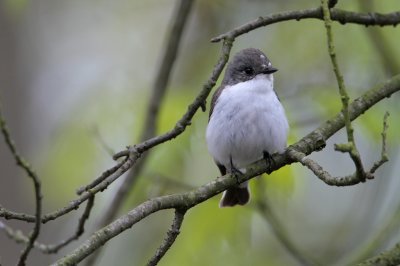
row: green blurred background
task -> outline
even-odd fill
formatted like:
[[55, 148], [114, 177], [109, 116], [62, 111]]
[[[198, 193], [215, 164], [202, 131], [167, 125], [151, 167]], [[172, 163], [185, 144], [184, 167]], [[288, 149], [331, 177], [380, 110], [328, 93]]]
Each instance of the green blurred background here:
[[[75, 190], [93, 179], [114, 163], [106, 147], [118, 152], [139, 139], [151, 86], [156, 72], [176, 1], [159, 0], [139, 1], [123, 0], [105, 1], [3, 0], [0, 5], [0, 101], [18, 148], [37, 170], [42, 180], [45, 213], [60, 208], [76, 197]], [[285, 167], [274, 173], [251, 182], [253, 194], [252, 204], [245, 207], [218, 209], [219, 195], [190, 210], [187, 214], [177, 241], [159, 265], [300, 265], [276, 237], [268, 219], [257, 207], [256, 202], [267, 202], [280, 227], [304, 256], [323, 265], [343, 265], [363, 257], [359, 255], [382, 229], [385, 233], [367, 256], [374, 254], [399, 242], [400, 205], [399, 110], [399, 94], [379, 103], [354, 123], [356, 140], [366, 166], [370, 167], [380, 156], [382, 121], [385, 111], [390, 111], [388, 141], [389, 162], [377, 172], [375, 180], [352, 187], [340, 188], [326, 186], [310, 172], [297, 164]], [[264, 51], [279, 70], [275, 76], [276, 90], [287, 112], [291, 128], [289, 144], [293, 143], [339, 111], [341, 104], [327, 51], [325, 31], [322, 21], [306, 20], [278, 23], [237, 38], [232, 53], [247, 47], [255, 47]], [[320, 1], [303, 0], [261, 1], [198, 0], [195, 4], [185, 30], [177, 60], [163, 105], [157, 132], [161, 134], [171, 128], [197, 94], [208, 77], [218, 57], [220, 45], [210, 43], [210, 38], [258, 17], [276, 12], [316, 7]], [[146, 166], [120, 213], [124, 213], [150, 197], [184, 191], [210, 181], [218, 176], [218, 171], [207, 151], [204, 136], [208, 113], [197, 112], [191, 125], [181, 136], [154, 149]], [[400, 30], [395, 27], [373, 28], [335, 23], [333, 28], [338, 59], [350, 95], [353, 99], [377, 84], [400, 72]], [[149, 217], [107, 244], [97, 265], [143, 265], [153, 254], [164, 237], [173, 217], [172, 211], [162, 211]], [[0, 205], [15, 211], [32, 213], [34, 209], [32, 184], [15, 165], [4, 143], [0, 140]], [[83, 237], [58, 254], [46, 256], [35, 250], [29, 257], [29, 265], [47, 265], [74, 248], [95, 230], [94, 226], [115, 193], [119, 181], [96, 198], [95, 208]], [[335, 176], [350, 174], [354, 168], [348, 156], [333, 151], [333, 144], [344, 142], [346, 138], [343, 129], [328, 141], [326, 149], [311, 156]], [[81, 209], [43, 227], [39, 241], [53, 244], [73, 233]], [[361, 10], [383, 12], [399, 11], [399, 0], [373, 1], [368, 0], [348, 1], [339, 1], [338, 8], [355, 11]], [[6, 265], [14, 264], [22, 247], [0, 233], [0, 262]], [[5, 221], [9, 225], [28, 233], [32, 226], [16, 221]]]

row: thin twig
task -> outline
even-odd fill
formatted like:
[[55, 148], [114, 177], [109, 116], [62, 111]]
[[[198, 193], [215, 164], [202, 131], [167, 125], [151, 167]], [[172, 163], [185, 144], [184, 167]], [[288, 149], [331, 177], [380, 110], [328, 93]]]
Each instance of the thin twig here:
[[[61, 249], [70, 243], [74, 240], [76, 240], [84, 233], [84, 229], [85, 223], [89, 217], [89, 216], [94, 204], [94, 195], [88, 201], [85, 209], [79, 221], [75, 234], [67, 239], [58, 244], [50, 245], [43, 244], [36, 241], [34, 244], [34, 247], [44, 253], [47, 254], [57, 253]], [[9, 238], [14, 240], [17, 243], [27, 244], [29, 242], [29, 238], [20, 231], [18, 230], [13, 230], [12, 228], [1, 222], [0, 223], [0, 230], [3, 230]]]
[[361, 158], [354, 139], [354, 130], [350, 120], [348, 106], [349, 102], [349, 98], [344, 82], [343, 75], [342, 75], [337, 61], [335, 49], [334, 45], [333, 34], [331, 27], [332, 21], [329, 7], [328, 0], [321, 0], [321, 7], [323, 12], [324, 26], [325, 24], [327, 38], [328, 50], [332, 65], [334, 71], [338, 86], [340, 98], [342, 103], [342, 112], [344, 117], [347, 136], [348, 142], [343, 144], [335, 144], [335, 150], [348, 153], [355, 164], [357, 176], [361, 182], [365, 182], [367, 178], [368, 179], [373, 179], [365, 172]]
[[95, 195], [91, 195], [88, 200], [86, 207], [80, 218], [74, 235], [73, 235], [67, 239], [64, 240], [57, 244], [53, 245], [49, 245], [42, 251], [45, 253], [51, 254], [52, 253], [56, 253], [61, 249], [66, 246], [73, 241], [78, 239], [84, 232], [84, 230], [85, 224], [89, 217], [94, 204]]
[[22, 252], [17, 263], [18, 266], [22, 266], [25, 265], [28, 256], [39, 234], [41, 225], [42, 205], [42, 200], [40, 179], [32, 168], [19, 153], [16, 149], [15, 145], [11, 137], [1, 110], [1, 105], [0, 107], [0, 128], [6, 143], [15, 160], [17, 165], [23, 169], [27, 175], [32, 181], [34, 186], [35, 202], [35, 222], [34, 227], [31, 233], [30, 232], [29, 240], [25, 248]]
[[185, 209], [175, 209], [175, 214], [173, 222], [170, 229], [168, 230], [167, 235], [163, 242], [160, 246], [156, 251], [154, 255], [149, 261], [147, 264], [149, 266], [154, 266], [158, 264], [158, 263], [163, 257], [173, 244], [175, 241], [180, 232], [180, 230], [186, 211]]
[[[287, 149], [287, 155], [292, 159], [300, 163], [310, 169], [318, 178], [324, 182], [329, 185], [336, 186], [349, 186], [357, 184], [363, 181], [359, 177], [359, 175], [356, 171], [354, 174], [341, 177], [335, 177], [331, 176], [328, 172], [324, 170], [322, 166], [315, 161], [309, 158], [306, 158], [306, 154], [303, 153], [291, 148]], [[381, 134], [382, 138], [382, 143], [381, 158], [373, 164], [370, 170], [365, 172], [364, 175], [369, 177], [369, 179], [373, 179], [375, 171], [386, 162], [388, 161], [388, 156], [386, 150], [386, 146], [387, 130], [388, 128], [387, 119], [390, 113], [386, 112], [383, 119], [383, 129]]]
[[[107, 180], [104, 180], [94, 187], [87, 192], [83, 192], [81, 196], [74, 200], [70, 201], [68, 205], [54, 211], [50, 213], [44, 214], [41, 219], [41, 223], [46, 223], [66, 214], [74, 210], [77, 210], [81, 204], [88, 200], [91, 196], [103, 191], [113, 182], [117, 179], [132, 167], [140, 156], [141, 154], [132, 150], [128, 157], [124, 160], [122, 165], [115, 171], [114, 167], [107, 170], [102, 174], [107, 173], [111, 176], [106, 176]], [[7, 219], [14, 219], [29, 222], [37, 222], [35, 216], [24, 214], [12, 212], [0, 207], [0, 217], [4, 217]]]
[[[295, 162], [286, 154], [273, 154], [272, 156], [275, 163], [272, 168], [265, 165], [265, 161], [261, 160], [252, 164], [246, 168], [246, 173], [233, 179], [231, 175], [226, 175], [196, 189], [188, 192], [158, 197], [149, 200], [139, 205], [113, 222], [96, 232], [91, 236], [80, 246], [70, 253], [53, 264], [54, 265], [75, 265], [88, 256], [111, 239], [130, 228], [135, 224], [151, 214], [164, 209], [179, 208], [188, 209], [204, 201], [234, 185], [244, 182], [269, 170], [274, 171], [286, 165]], [[318, 128], [290, 147], [307, 155], [315, 151], [320, 149], [322, 143], [329, 138], [344, 126], [343, 114], [339, 114], [324, 123]], [[400, 90], [400, 74], [392, 78], [379, 87], [370, 90], [349, 105], [350, 119], [353, 120], [362, 114], [379, 101], [387, 97]]]
[[112, 183], [132, 167], [139, 158], [141, 154], [132, 150], [129, 155], [121, 166], [120, 168], [100, 183], [93, 188], [88, 191], [83, 193], [80, 197], [74, 200], [70, 201], [70, 203], [66, 206], [43, 216], [42, 221], [44, 223], [46, 223], [79, 208], [80, 205], [94, 195], [105, 190]]
[[111, 168], [108, 169], [102, 173], [99, 177], [94, 180], [89, 184], [85, 186], [79, 188], [76, 193], [79, 195], [80, 195], [84, 192], [89, 190], [93, 188], [99, 184], [107, 178], [118, 170], [126, 161], [126, 159], [123, 160]]
[[[2, 230], [5, 232], [6, 236], [13, 240], [17, 243], [27, 244], [29, 242], [29, 238], [25, 235], [19, 230], [15, 230], [0, 221], [0, 230]], [[36, 242], [35, 245], [36, 247]]]
[[1, 206], [0, 207], [0, 217], [2, 217], [6, 219], [7, 220], [18, 220], [27, 222], [34, 223], [36, 219], [35, 216], [23, 213], [19, 213], [8, 210]]
[[389, 160], [386, 148], [386, 144], [387, 136], [388, 125], [387, 120], [389, 116], [389, 112], [386, 112], [383, 119], [383, 129], [381, 134], [382, 140], [381, 156], [380, 160], [374, 163], [370, 171], [371, 174], [374, 174], [377, 169], [383, 164]]
[[360, 180], [357, 175], [349, 175], [341, 177], [335, 177], [330, 174], [326, 171], [315, 161], [306, 157], [306, 154], [293, 149], [288, 149], [287, 152], [288, 156], [295, 161], [300, 162], [304, 166], [308, 168], [321, 180], [328, 185], [333, 186], [351, 186], [360, 183]]

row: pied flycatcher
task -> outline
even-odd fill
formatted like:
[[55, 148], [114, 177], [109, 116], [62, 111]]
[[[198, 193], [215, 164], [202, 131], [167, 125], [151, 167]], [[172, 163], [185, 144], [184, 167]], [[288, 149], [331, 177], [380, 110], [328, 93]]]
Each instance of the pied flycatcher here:
[[[284, 110], [274, 90], [273, 83], [273, 73], [277, 71], [263, 52], [253, 48], [248, 48], [237, 53], [228, 65], [221, 85], [213, 95], [210, 110], [209, 121], [206, 132], [206, 138], [209, 152], [212, 156], [222, 175], [234, 172], [243, 173], [246, 166], [262, 158], [270, 159], [271, 154], [277, 152], [283, 152], [286, 146], [288, 129], [288, 124]], [[225, 191], [220, 202], [219, 207], [243, 205], [249, 202], [250, 194], [247, 181], [235, 187], [230, 188]]]

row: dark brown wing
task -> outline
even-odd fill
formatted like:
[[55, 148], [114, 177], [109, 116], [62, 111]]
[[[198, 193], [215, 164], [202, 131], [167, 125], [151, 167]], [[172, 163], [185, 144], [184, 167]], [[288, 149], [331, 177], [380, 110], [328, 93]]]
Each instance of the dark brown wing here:
[[212, 97], [210, 108], [209, 119], [210, 120], [212, 114], [216, 103], [223, 90], [225, 86], [223, 86], [221, 85], [215, 92]]

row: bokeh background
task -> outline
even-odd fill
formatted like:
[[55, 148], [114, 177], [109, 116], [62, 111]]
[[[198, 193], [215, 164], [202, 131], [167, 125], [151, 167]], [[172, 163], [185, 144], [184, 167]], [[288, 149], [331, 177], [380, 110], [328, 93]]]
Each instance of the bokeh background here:
[[[76, 197], [75, 190], [93, 179], [114, 163], [108, 150], [118, 151], [139, 139], [151, 86], [158, 66], [176, 1], [142, 1], [120, 0], [106, 1], [2, 0], [0, 6], [0, 102], [17, 147], [41, 176], [44, 199], [44, 213], [60, 208]], [[366, 166], [380, 158], [382, 121], [385, 111], [389, 111], [388, 153], [391, 160], [377, 172], [375, 180], [352, 187], [339, 188], [327, 186], [306, 169], [298, 165], [287, 166], [272, 174], [252, 181], [253, 202], [245, 207], [218, 209], [219, 195], [190, 210], [187, 214], [179, 238], [159, 265], [300, 265], [298, 261], [277, 238], [265, 214], [257, 208], [256, 202], [266, 201], [280, 228], [305, 257], [322, 265], [342, 265], [373, 255], [399, 242], [400, 207], [399, 106], [399, 93], [378, 104], [354, 123], [357, 143]], [[327, 51], [325, 31], [322, 21], [305, 20], [285, 22], [259, 29], [238, 38], [234, 44], [233, 53], [248, 46], [262, 49], [279, 70], [275, 76], [277, 92], [287, 112], [291, 128], [289, 144], [296, 141], [339, 111], [341, 105]], [[317, 0], [279, 1], [257, 1], [199, 0], [195, 4], [188, 22], [158, 123], [158, 134], [171, 128], [200, 90], [217, 60], [220, 46], [209, 41], [212, 37], [260, 16], [276, 12], [309, 8], [319, 5]], [[183, 191], [210, 181], [219, 175], [207, 151], [204, 134], [209, 113], [198, 112], [189, 128], [178, 138], [155, 148], [143, 172], [120, 212], [124, 213], [150, 197]], [[338, 58], [350, 95], [354, 98], [400, 71], [399, 27], [369, 28], [356, 25], [341, 25], [336, 23], [333, 27]], [[173, 217], [172, 211], [164, 211], [151, 216], [108, 243], [97, 265], [143, 265], [152, 255], [164, 237]], [[3, 141], [0, 141], [0, 204], [10, 210], [29, 213], [34, 211], [32, 183], [15, 164]], [[58, 254], [49, 256], [34, 250], [29, 257], [29, 265], [48, 265], [78, 245], [95, 230], [95, 224], [114, 195], [119, 181], [96, 198], [95, 208], [83, 237]], [[344, 142], [346, 138], [342, 129], [329, 140], [325, 149], [311, 156], [335, 176], [351, 174], [354, 168], [348, 156], [333, 151], [333, 144]], [[55, 243], [73, 233], [81, 209], [44, 226], [39, 241], [46, 243]], [[360, 0], [356, 1], [339, 1], [338, 7], [346, 10], [388, 12], [400, 10], [398, 0], [374, 1]], [[9, 239], [0, 231], [0, 262], [5, 265], [14, 265], [23, 246]], [[1, 221], [28, 234], [32, 226], [22, 222]], [[369, 252], [364, 252], [377, 236], [381, 237]]]

